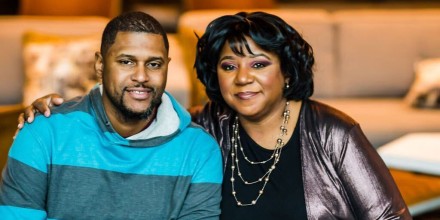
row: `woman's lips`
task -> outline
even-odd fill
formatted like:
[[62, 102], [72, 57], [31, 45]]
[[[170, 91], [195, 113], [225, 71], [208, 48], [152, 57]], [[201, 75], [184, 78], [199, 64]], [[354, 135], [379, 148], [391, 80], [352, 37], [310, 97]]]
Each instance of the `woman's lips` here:
[[235, 95], [238, 97], [238, 98], [246, 100], [249, 99], [253, 98], [257, 93], [255, 92], [240, 92]]

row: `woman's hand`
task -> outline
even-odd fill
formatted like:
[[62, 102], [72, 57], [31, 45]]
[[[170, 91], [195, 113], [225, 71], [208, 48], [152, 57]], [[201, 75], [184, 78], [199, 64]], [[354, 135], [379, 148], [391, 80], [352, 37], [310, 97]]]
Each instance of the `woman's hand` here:
[[24, 113], [20, 113], [18, 120], [18, 129], [21, 129], [24, 125], [25, 121], [29, 123], [33, 122], [36, 111], [44, 114], [44, 116], [49, 117], [51, 113], [50, 111], [50, 107], [54, 106], [58, 106], [64, 102], [64, 99], [58, 94], [53, 93], [42, 97], [37, 99], [29, 106], [25, 107]]

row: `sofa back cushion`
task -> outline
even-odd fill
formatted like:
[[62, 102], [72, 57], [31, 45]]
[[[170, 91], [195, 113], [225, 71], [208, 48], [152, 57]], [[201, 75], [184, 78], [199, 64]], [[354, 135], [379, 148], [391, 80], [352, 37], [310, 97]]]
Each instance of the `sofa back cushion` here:
[[95, 52], [100, 50], [101, 34], [95, 34], [80, 36], [68, 36], [52, 35], [36, 32], [28, 32], [24, 34], [23, 45], [23, 53], [25, 80], [24, 82], [23, 103], [25, 106], [29, 105], [36, 99], [50, 93], [58, 93], [66, 99], [69, 99], [86, 94], [99, 81], [94, 69], [95, 57]]
[[333, 14], [337, 34], [335, 44], [337, 44], [335, 70], [338, 77], [335, 95], [343, 97], [376, 96], [404, 96], [408, 90], [414, 78], [413, 66], [415, 62], [427, 58], [440, 57], [440, 10], [436, 9], [390, 10], [344, 10], [338, 11]]
[[435, 58], [423, 60], [415, 64], [415, 79], [405, 97], [405, 102], [409, 105], [414, 107], [423, 108], [440, 108], [440, 56], [439, 58]]
[[24, 72], [22, 54], [22, 38], [24, 33], [28, 31], [34, 31], [43, 32], [49, 34], [72, 35], [78, 35], [102, 33], [103, 30], [108, 21], [108, 18], [100, 17], [87, 17], [89, 16], [77, 17], [73, 16], [69, 17], [62, 17], [54, 16], [50, 17], [38, 16], [0, 16], [0, 48], [0, 65], [2, 68], [0, 74], [0, 105], [5, 104], [16, 104], [22, 102], [23, 92]]

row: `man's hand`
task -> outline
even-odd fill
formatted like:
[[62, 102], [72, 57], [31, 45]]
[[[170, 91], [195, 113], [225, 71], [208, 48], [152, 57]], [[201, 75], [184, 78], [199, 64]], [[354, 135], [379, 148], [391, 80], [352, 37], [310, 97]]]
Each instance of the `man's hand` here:
[[[32, 123], [36, 112], [39, 112], [44, 114], [44, 116], [49, 117], [51, 113], [50, 111], [50, 107], [54, 106], [58, 106], [64, 102], [64, 99], [58, 94], [53, 93], [55, 94], [50, 94], [37, 99], [29, 106], [26, 107], [23, 113], [20, 114], [18, 120], [18, 129], [20, 129], [24, 126], [24, 122]], [[17, 130], [16, 135], [18, 131], [19, 130]]]

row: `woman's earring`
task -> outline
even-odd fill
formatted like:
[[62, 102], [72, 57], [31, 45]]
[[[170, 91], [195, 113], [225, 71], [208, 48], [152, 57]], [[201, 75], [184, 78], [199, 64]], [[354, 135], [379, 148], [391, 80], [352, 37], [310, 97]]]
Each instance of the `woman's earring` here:
[[290, 87], [290, 86], [287, 82], [285, 85], [285, 89], [289, 89]]

